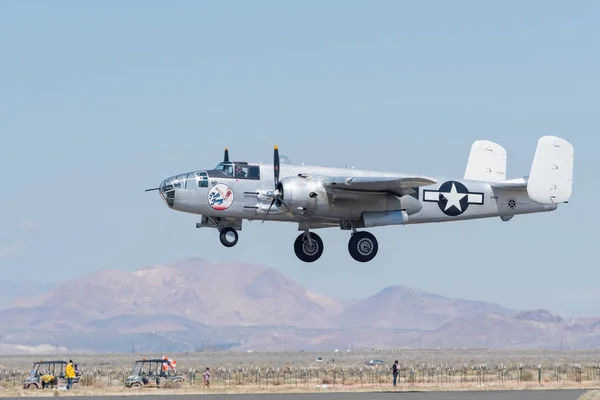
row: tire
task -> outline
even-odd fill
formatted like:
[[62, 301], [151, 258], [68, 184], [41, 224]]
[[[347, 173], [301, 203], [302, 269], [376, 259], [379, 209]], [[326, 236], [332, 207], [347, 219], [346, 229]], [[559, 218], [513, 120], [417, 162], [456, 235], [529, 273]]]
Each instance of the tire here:
[[294, 243], [294, 250], [296, 255], [300, 260], [308, 263], [313, 262], [319, 259], [322, 254], [324, 249], [323, 242], [319, 235], [311, 232], [309, 235], [311, 240], [303, 233], [299, 235], [296, 239]]
[[374, 235], [368, 232], [363, 231], [357, 232], [352, 235], [348, 243], [348, 250], [352, 258], [359, 262], [367, 262], [372, 260], [377, 255], [378, 249], [378, 242]]
[[236, 230], [230, 227], [225, 227], [227, 228], [224, 228], [220, 231], [219, 238], [222, 244], [226, 247], [232, 247], [236, 245], [238, 241], [238, 234]]

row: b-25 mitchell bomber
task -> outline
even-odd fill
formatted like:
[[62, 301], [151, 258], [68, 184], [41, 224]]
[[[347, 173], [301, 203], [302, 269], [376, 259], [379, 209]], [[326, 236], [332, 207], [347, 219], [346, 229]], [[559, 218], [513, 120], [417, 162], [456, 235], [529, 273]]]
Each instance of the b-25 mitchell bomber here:
[[324, 247], [322, 239], [313, 230], [320, 228], [337, 227], [351, 232], [347, 248], [352, 258], [360, 262], [369, 262], [378, 253], [378, 243], [373, 233], [360, 229], [382, 226], [454, 221], [498, 217], [503, 221], [508, 221], [516, 215], [557, 210], [558, 204], [569, 202], [572, 190], [574, 148], [567, 140], [552, 136], [544, 136], [538, 140], [529, 175], [515, 179], [506, 179], [507, 152], [501, 145], [485, 140], [477, 140], [472, 144], [463, 179], [455, 179], [347, 168], [300, 165], [293, 164], [275, 148], [273, 164], [246, 161], [232, 162], [226, 147], [223, 161], [212, 169], [187, 172], [167, 178], [156, 188], [146, 190], [157, 190], [168, 207], [174, 210], [201, 215], [201, 221], [196, 227], [210, 227], [218, 230], [221, 243], [228, 248], [237, 243], [243, 220], [279, 221], [296, 223], [301, 234], [294, 241], [294, 250], [297, 257], [304, 262], [315, 262], [322, 255]]

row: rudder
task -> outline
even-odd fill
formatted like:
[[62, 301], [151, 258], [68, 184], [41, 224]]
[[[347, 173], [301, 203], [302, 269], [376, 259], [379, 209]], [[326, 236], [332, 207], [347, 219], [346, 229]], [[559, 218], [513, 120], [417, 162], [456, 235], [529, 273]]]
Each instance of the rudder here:
[[504, 147], [496, 143], [485, 140], [477, 140], [472, 145], [464, 175], [464, 179], [471, 180], [494, 182], [504, 181], [506, 178], [507, 153]]
[[568, 201], [572, 193], [574, 148], [570, 143], [563, 139], [555, 136], [544, 136], [539, 139], [537, 145], [528, 180], [527, 187], [527, 192], [530, 199], [538, 204], [549, 205], [562, 203]]

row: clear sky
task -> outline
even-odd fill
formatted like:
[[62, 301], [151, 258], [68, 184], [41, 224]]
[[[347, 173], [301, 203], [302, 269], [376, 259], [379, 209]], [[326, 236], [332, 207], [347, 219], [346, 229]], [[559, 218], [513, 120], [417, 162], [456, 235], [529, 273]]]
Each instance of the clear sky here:
[[[214, 261], [246, 260], [276, 268], [312, 290], [339, 298], [366, 297], [393, 283], [445, 295], [494, 302], [514, 308], [540, 307], [567, 315], [600, 315], [600, 272], [597, 254], [600, 233], [598, 168], [600, 112], [600, 3], [593, 1], [419, 2], [397, 1], [211, 2], [209, 1], [0, 1], [0, 263], [5, 280], [61, 281], [105, 268], [132, 269], [198, 256]], [[559, 135], [575, 146], [574, 192], [570, 203], [553, 213], [517, 217], [508, 223], [495, 219], [466, 222], [372, 229], [380, 241], [379, 255], [369, 264], [354, 263], [347, 251], [348, 232], [335, 229], [320, 231], [326, 247], [322, 259], [312, 265], [299, 262], [292, 251], [298, 227], [292, 224], [246, 222], [236, 248], [221, 247], [215, 230], [196, 229], [197, 216], [170, 211], [155, 192], [144, 193], [170, 174], [216, 166], [228, 145], [232, 158], [271, 162], [273, 144], [295, 162], [462, 177], [472, 141], [485, 138], [502, 144], [508, 151], [508, 176], [514, 179], [528, 174], [537, 139], [543, 135]]]

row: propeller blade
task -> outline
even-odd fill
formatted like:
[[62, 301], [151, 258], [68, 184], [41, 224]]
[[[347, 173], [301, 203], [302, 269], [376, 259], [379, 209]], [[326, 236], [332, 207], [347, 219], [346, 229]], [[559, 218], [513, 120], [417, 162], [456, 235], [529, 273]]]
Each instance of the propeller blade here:
[[261, 223], [261, 224], [265, 224], [264, 223], [272, 207], [276, 200], [276, 198], [273, 198], [273, 199]]
[[225, 148], [224, 153], [224, 162], [229, 162], [229, 155], [228, 148]]
[[264, 223], [269, 214], [271, 210], [273, 205], [277, 202], [277, 207], [283, 204], [288, 211], [292, 215], [291, 209], [284, 203], [281, 195], [278, 191], [279, 180], [280, 170], [280, 160], [279, 155], [278, 146], [274, 146], [274, 161], [273, 165], [274, 171], [274, 186], [275, 186], [273, 194], [273, 198], [269, 207], [264, 217], [263, 218], [262, 223]]
[[154, 188], [146, 189], [145, 192], [151, 191], [158, 190], [161, 188], [158, 187]]
[[279, 182], [279, 178], [280, 160], [279, 155], [278, 146], [274, 146], [274, 176], [275, 190], [277, 190], [277, 187]]

